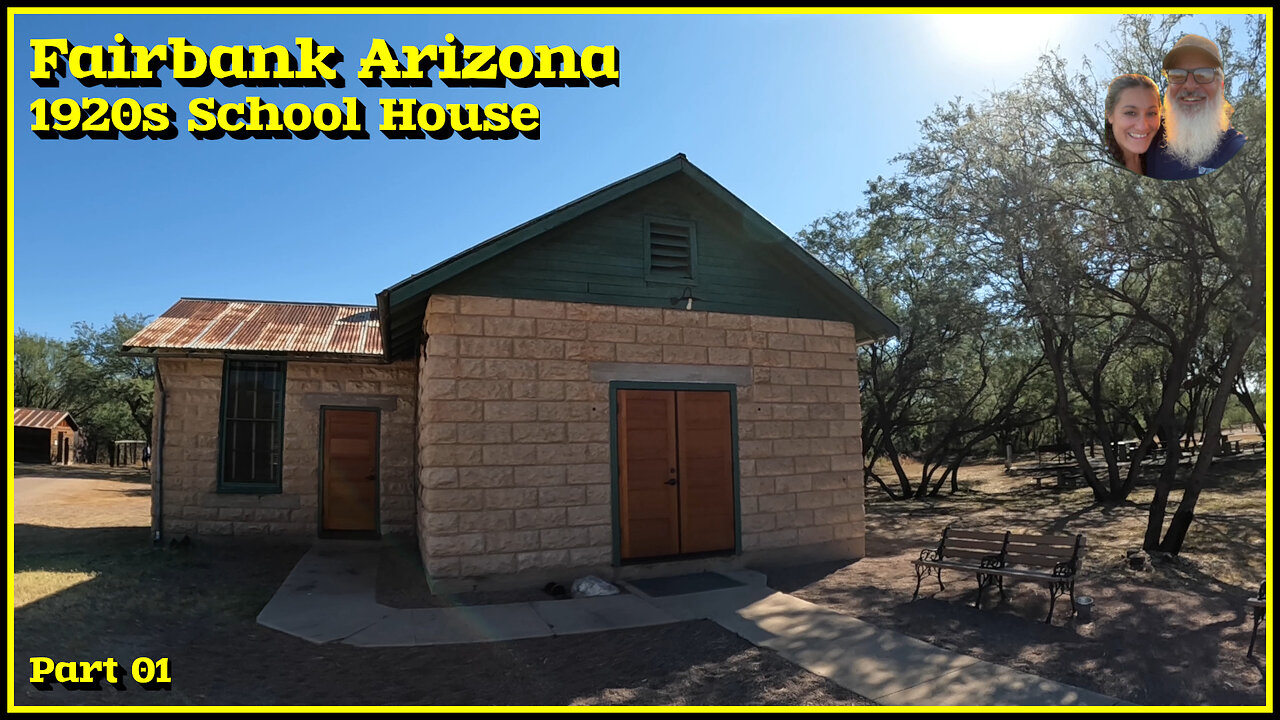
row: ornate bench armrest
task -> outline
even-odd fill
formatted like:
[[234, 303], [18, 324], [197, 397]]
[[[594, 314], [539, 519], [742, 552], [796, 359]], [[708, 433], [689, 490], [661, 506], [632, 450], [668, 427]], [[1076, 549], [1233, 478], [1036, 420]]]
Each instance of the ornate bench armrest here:
[[980, 563], [980, 568], [985, 569], [1002, 569], [1005, 565], [1005, 558], [1001, 555], [988, 555], [983, 558]]
[[921, 550], [918, 561], [936, 562], [940, 560], [940, 553], [935, 549], [926, 548]]
[[1074, 560], [1056, 563], [1053, 569], [1053, 575], [1056, 577], [1062, 577], [1066, 578], [1073, 577], [1076, 573], [1076, 565]]

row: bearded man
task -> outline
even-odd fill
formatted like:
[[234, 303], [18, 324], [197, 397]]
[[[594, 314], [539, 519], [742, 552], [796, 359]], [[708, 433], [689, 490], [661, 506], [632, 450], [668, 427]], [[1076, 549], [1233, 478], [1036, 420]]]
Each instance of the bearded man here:
[[1219, 168], [1232, 158], [1244, 145], [1246, 137], [1230, 126], [1231, 106], [1223, 97], [1224, 81], [1221, 58], [1217, 45], [1208, 39], [1197, 35], [1184, 35], [1164, 58], [1163, 67], [1167, 84], [1163, 101], [1165, 139], [1153, 144], [1147, 156], [1147, 176], [1165, 180], [1194, 178]]

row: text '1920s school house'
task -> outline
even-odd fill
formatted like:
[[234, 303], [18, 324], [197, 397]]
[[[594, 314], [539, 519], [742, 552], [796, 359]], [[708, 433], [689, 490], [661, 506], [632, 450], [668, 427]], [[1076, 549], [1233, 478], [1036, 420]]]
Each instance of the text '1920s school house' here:
[[155, 530], [161, 534], [380, 535], [415, 532], [428, 575], [441, 585], [530, 582], [588, 572], [607, 577], [638, 575], [688, 559], [704, 564], [860, 557], [864, 551], [863, 484], [856, 346], [897, 332], [894, 323], [716, 181], [679, 155], [466, 250], [377, 294], [375, 307], [184, 298], [126, 343], [126, 349], [158, 360], [153, 499]]

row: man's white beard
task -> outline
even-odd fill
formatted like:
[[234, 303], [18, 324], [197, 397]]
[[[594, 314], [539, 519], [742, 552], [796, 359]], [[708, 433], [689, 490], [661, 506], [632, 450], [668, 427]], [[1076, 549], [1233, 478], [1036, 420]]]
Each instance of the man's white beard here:
[[1220, 141], [1222, 135], [1230, 126], [1231, 107], [1218, 92], [1216, 101], [1211, 102], [1206, 100], [1198, 111], [1187, 111], [1172, 97], [1173, 93], [1166, 92], [1164, 98], [1166, 146], [1172, 156], [1186, 166], [1197, 167], [1210, 158]]

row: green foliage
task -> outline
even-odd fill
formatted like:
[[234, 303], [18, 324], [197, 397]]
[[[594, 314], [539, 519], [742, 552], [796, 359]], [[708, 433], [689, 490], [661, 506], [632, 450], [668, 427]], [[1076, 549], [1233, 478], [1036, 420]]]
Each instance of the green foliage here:
[[[963, 452], [972, 431], [998, 419], [1005, 429], [990, 436], [1069, 443], [1086, 480], [1100, 501], [1122, 501], [1134, 487], [1141, 461], [1157, 437], [1171, 442], [1188, 435], [1217, 437], [1228, 400], [1262, 424], [1250, 392], [1261, 388], [1265, 357], [1260, 340], [1264, 321], [1266, 197], [1265, 16], [1250, 16], [1248, 33], [1216, 32], [1228, 75], [1227, 98], [1235, 103], [1234, 125], [1250, 137], [1244, 149], [1224, 168], [1192, 181], [1158, 182], [1116, 168], [1104, 150], [1102, 105], [1106, 87], [1115, 75], [1139, 72], [1158, 78], [1162, 59], [1179, 34], [1178, 17], [1127, 16], [1116, 25], [1115, 44], [1102, 49], [1111, 66], [1096, 73], [1088, 59], [1078, 71], [1052, 51], [1018, 85], [975, 100], [954, 99], [921, 122], [921, 142], [900, 157], [901, 175], [871, 182], [863, 209], [818, 220], [797, 239], [897, 320], [904, 329], [898, 340], [863, 350], [864, 449], [869, 466], [880, 454]], [[1176, 552], [1194, 506], [1196, 489], [1214, 449], [1210, 443], [1199, 455], [1175, 523], [1162, 546]], [[1151, 526], [1158, 531], [1178, 460], [1170, 453], [1153, 506]], [[1143, 442], [1125, 469], [1110, 448], [1110, 442], [1133, 437]], [[1093, 440], [1104, 443], [1106, 466], [1101, 478], [1083, 450]], [[1034, 361], [1044, 363], [1044, 376], [1022, 373]]]
[[15, 334], [14, 403], [16, 407], [55, 409], [69, 412], [79, 425], [83, 449], [90, 461], [105, 460], [114, 441], [129, 439], [150, 441], [153, 408], [154, 366], [152, 360], [124, 355], [119, 351], [126, 340], [146, 325], [147, 315], [116, 315], [111, 323], [101, 328], [82, 322], [74, 323], [72, 340], [64, 341], [19, 330]]
[[[863, 444], [870, 476], [895, 497], [919, 496], [935, 491], [973, 451], [994, 451], [1031, 417], [1039, 417], [1034, 382], [1039, 370], [1039, 356], [1018, 331], [1018, 323], [993, 302], [984, 269], [964, 245], [944, 233], [936, 233], [897, 212], [909, 185], [878, 180], [869, 188], [867, 208], [856, 213], [842, 212], [819, 219], [799, 233], [796, 241], [900, 323], [900, 334], [884, 342], [863, 346], [858, 357], [862, 388]], [[899, 487], [896, 492], [882, 482], [875, 461], [883, 456], [892, 466]], [[899, 459], [905, 454], [922, 460], [921, 476], [909, 479]]]
[[91, 404], [88, 393], [92, 388], [92, 370], [84, 357], [70, 351], [65, 342], [17, 329], [14, 338], [14, 407], [62, 409], [78, 418]]

